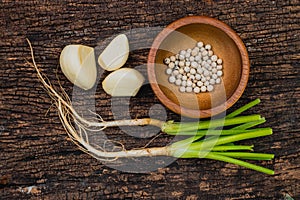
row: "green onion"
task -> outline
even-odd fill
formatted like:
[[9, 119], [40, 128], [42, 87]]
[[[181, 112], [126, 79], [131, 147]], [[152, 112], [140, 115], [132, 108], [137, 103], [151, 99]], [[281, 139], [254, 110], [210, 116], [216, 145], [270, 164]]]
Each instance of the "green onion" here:
[[179, 123], [181, 122], [175, 123], [177, 122], [170, 123], [168, 122], [163, 125], [162, 130], [163, 131], [167, 133], [174, 133], [178, 132], [191, 131], [203, 129], [214, 128], [234, 125], [241, 124], [253, 121], [257, 121], [262, 119], [260, 115], [251, 115], [247, 116], [243, 116], [232, 118], [227, 119], [227, 118], [218, 119], [205, 121]]
[[[254, 138], [259, 137], [270, 135], [272, 134], [272, 129], [270, 128], [265, 128], [265, 129], [244, 133], [233, 135], [221, 137], [217, 138], [219, 137], [199, 141], [195, 141], [195, 140], [191, 143], [187, 143], [184, 145], [189, 146], [188, 148], [192, 150], [203, 150], [209, 148], [213, 148], [211, 147], [216, 146], [232, 142]], [[177, 148], [177, 144], [179, 143], [174, 143], [172, 147]]]
[[[264, 173], [271, 175], [274, 175], [274, 171], [254, 164], [239, 160], [235, 158], [230, 157], [218, 154], [214, 152], [208, 152], [205, 154], [199, 154], [199, 152], [195, 151], [187, 151], [181, 155], [180, 158], [203, 158], [217, 160], [238, 165], [251, 169]], [[202, 156], [203, 155], [205, 156]]]
[[173, 135], [180, 135], [184, 136], [193, 135], [201, 136], [210, 135], [217, 135], [215, 136], [222, 135], [232, 135], [242, 133], [252, 132], [258, 130], [264, 130], [264, 128], [260, 128], [247, 130], [243, 129], [239, 129], [231, 128], [233, 129], [225, 130], [208, 129], [206, 130], [199, 130], [195, 132], [195, 131], [177, 132], [170, 132], [166, 134]]
[[224, 118], [207, 121], [193, 122], [178, 123], [171, 121], [164, 124], [162, 128], [167, 134], [172, 135], [192, 136], [188, 138], [174, 143], [169, 146], [171, 156], [182, 158], [205, 158], [228, 162], [269, 174], [274, 174], [274, 171], [243, 161], [236, 159], [261, 160], [270, 160], [274, 158], [274, 154], [254, 153], [253, 150], [253, 145], [235, 145], [234, 142], [266, 136], [272, 134], [272, 128], [252, 128], [263, 123], [267, 120], [259, 115], [236, 116], [261, 102], [257, 99], [253, 101], [233, 112]]
[[255, 153], [241, 152], [213, 152], [219, 155], [221, 155], [231, 157], [243, 159], [247, 159], [262, 160], [270, 160], [274, 158], [274, 154]]
[[211, 152], [207, 154], [205, 158], [210, 159], [222, 161], [238, 165], [251, 169], [261, 172], [271, 175], [274, 175], [274, 171], [263, 167], [259, 166], [243, 161], [233, 158], [221, 155], [219, 155]]
[[262, 119], [255, 121], [249, 122], [235, 127], [230, 130], [245, 130], [261, 124], [265, 122], [266, 122], [265, 118], [262, 118]]
[[245, 150], [253, 151], [253, 149], [254, 145], [233, 145], [227, 146], [223, 145], [221, 146], [216, 146], [212, 148], [212, 151], [220, 151], [218, 152], [226, 151]]
[[227, 119], [232, 118], [251, 108], [256, 105], [260, 103], [260, 99], [255, 99], [255, 100], [245, 105], [231, 113], [226, 116]]

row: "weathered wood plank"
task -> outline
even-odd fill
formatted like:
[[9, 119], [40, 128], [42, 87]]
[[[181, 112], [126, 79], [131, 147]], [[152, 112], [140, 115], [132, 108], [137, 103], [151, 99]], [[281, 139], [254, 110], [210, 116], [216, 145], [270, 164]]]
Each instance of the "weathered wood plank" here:
[[[134, 0], [126, 1], [109, 0], [101, 1], [28, 1], [16, 1], [2, 0], [0, 11], [0, 64], [0, 94], [1, 98], [0, 113], [0, 199], [118, 199], [123, 198], [168, 199], [283, 199], [284, 193], [288, 193], [297, 200], [300, 196], [299, 151], [300, 86], [299, 77], [300, 20], [299, 16], [300, 6], [298, 0], [254, 1], [235, 0], [179, 1], [138, 1]], [[103, 164], [78, 150], [74, 144], [69, 141], [59, 121], [56, 111], [52, 109], [45, 115], [51, 105], [51, 101], [40, 85], [33, 69], [23, 59], [30, 59], [29, 49], [24, 38], [29, 38], [34, 46], [36, 59], [41, 69], [54, 85], [58, 86], [57, 75], [69, 94], [72, 94], [72, 85], [64, 77], [58, 67], [58, 58], [61, 50], [67, 44], [78, 43], [94, 46], [98, 42], [117, 33], [137, 28], [165, 26], [175, 20], [188, 15], [206, 15], [220, 19], [231, 26], [242, 38], [248, 50], [251, 62], [251, 72], [248, 86], [240, 101], [233, 107], [236, 108], [254, 98], [261, 98], [262, 102], [259, 106], [252, 109], [251, 113], [262, 113], [267, 119], [266, 126], [271, 126], [274, 130], [273, 136], [255, 140], [256, 151], [275, 153], [276, 157], [274, 161], [260, 163], [264, 166], [274, 168], [276, 172], [275, 176], [268, 176], [228, 164], [209, 160], [181, 159], [164, 168], [151, 173], [135, 174], [121, 172], [107, 167]], [[132, 117], [143, 117], [148, 115], [148, 109], [153, 105], [159, 103], [158, 99], [154, 98], [150, 86], [145, 86], [140, 94], [131, 100], [130, 107]], [[98, 87], [97, 92], [97, 111], [106, 120], [113, 119], [109, 97]], [[127, 66], [138, 66], [146, 63], [148, 50], [144, 49], [131, 54]], [[130, 147], [135, 147], [138, 140], [125, 135], [118, 129], [110, 129], [106, 132], [113, 137], [118, 137]], [[155, 141], [154, 145], [164, 144], [167, 140], [163, 136]], [[25, 188], [31, 186], [38, 187], [30, 194], [26, 194]], [[168, 111], [168, 117], [180, 120], [179, 116]], [[144, 42], [152, 43], [150, 35]], [[141, 139], [140, 143], [146, 143], [147, 139]], [[144, 67], [141, 71], [146, 75], [146, 71]]]

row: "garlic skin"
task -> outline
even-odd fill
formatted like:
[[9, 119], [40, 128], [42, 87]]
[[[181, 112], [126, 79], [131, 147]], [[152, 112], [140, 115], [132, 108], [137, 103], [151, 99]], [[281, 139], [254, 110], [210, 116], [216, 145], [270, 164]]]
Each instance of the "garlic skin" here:
[[120, 34], [112, 40], [108, 46], [103, 51], [98, 58], [98, 62], [100, 66], [104, 69], [108, 71], [113, 71], [118, 69], [122, 67], [126, 62], [128, 58], [129, 54], [129, 44], [127, 36], [124, 34]]
[[70, 81], [77, 86], [85, 90], [91, 89], [95, 84], [96, 82], [97, 75], [96, 60], [95, 62], [94, 48], [82, 45], [67, 45], [62, 51], [60, 57], [60, 65], [62, 70], [64, 74], [68, 79]]
[[106, 77], [102, 83], [102, 88], [103, 86], [104, 91], [112, 96], [135, 96], [143, 84], [144, 80], [145, 80], [142, 74], [136, 70], [131, 68], [123, 68], [113, 72]]

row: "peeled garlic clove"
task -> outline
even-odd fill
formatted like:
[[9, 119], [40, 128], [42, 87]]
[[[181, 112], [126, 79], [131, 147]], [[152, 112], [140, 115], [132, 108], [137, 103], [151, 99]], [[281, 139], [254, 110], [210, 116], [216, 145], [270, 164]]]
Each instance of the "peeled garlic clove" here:
[[65, 75], [72, 83], [81, 88], [87, 90], [93, 87], [96, 81], [97, 75], [96, 61], [95, 60], [94, 49], [91, 47], [86, 46], [82, 45], [67, 45], [62, 51], [60, 57], [60, 65], [62, 70]]
[[102, 83], [102, 86], [105, 92], [113, 96], [135, 96], [139, 90], [143, 83], [145, 79], [141, 73], [134, 69], [128, 68], [123, 68], [113, 72], [106, 77]]
[[123, 66], [126, 62], [128, 58], [129, 52], [129, 43], [127, 38], [125, 34], [120, 34], [111, 41], [110, 43], [104, 50], [99, 57], [98, 60], [99, 65], [104, 69], [108, 71], [112, 71], [118, 69]]

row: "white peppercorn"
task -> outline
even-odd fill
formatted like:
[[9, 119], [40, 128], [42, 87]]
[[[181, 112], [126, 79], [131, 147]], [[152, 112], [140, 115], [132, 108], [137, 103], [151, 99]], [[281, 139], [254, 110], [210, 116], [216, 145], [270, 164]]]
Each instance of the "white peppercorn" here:
[[169, 68], [173, 69], [175, 67], [175, 63], [174, 62], [170, 62], [168, 66]]
[[215, 61], [219, 60], [218, 59], [216, 55], [212, 55], [211, 58], [211, 60], [215, 62]]
[[180, 80], [182, 79], [177, 79], [175, 82], [176, 85], [179, 86], [180, 86], [182, 81]]
[[172, 62], [175, 62], [176, 58], [175, 56], [171, 56], [170, 59]]
[[201, 86], [200, 90], [201, 88], [201, 92], [206, 92], [206, 86]]
[[209, 69], [210, 65], [207, 63], [203, 66], [207, 69]]
[[199, 93], [200, 92], [200, 88], [198, 87], [196, 87], [192, 90], [196, 93]]
[[186, 87], [186, 92], [190, 93], [191, 92], [193, 91], [193, 88], [191, 87]]
[[178, 67], [183, 67], [185, 65], [184, 61], [180, 61], [178, 65], [180, 66]]
[[203, 48], [204, 43], [203, 45], [203, 41], [202, 43], [201, 41], [197, 43], [197, 47], [201, 48], [202, 46]]
[[180, 92], [184, 93], [186, 91], [186, 87], [185, 86], [181, 86], [179, 90], [180, 90]]
[[202, 85], [203, 87], [203, 82], [202, 81], [198, 81], [197, 84], [197, 86], [201, 87]]
[[212, 78], [216, 80], [218, 78], [217, 74], [213, 73], [215, 74], [212, 74]]
[[221, 61], [223, 60], [219, 58], [217, 61], [217, 62], [219, 65], [222, 64], [223, 61]]
[[185, 50], [181, 50], [180, 52], [181, 53], [179, 54], [184, 56], [186, 53], [186, 51]]
[[190, 71], [190, 67], [184, 67], [184, 71], [187, 72], [189, 72]]
[[168, 65], [170, 62], [171, 61], [170, 58], [165, 58], [164, 61], [164, 63]]
[[206, 44], [208, 45], [205, 45], [205, 49], [210, 50], [211, 49], [211, 45], [210, 44]]
[[171, 76], [170, 75], [169, 80], [170, 83], [174, 83], [176, 80], [177, 79], [173, 76]]
[[185, 59], [185, 56], [180, 54], [179, 56], [179, 60], [181, 60], [181, 61]]
[[198, 51], [193, 50], [191, 53], [192, 56], [196, 56], [198, 53]]
[[183, 74], [184, 73], [184, 69], [181, 68], [178, 70], [180, 74]]
[[212, 86], [213, 85], [215, 84], [215, 79], [210, 79], [209, 82]]
[[[196, 74], [195, 77], [196, 80], [200, 80], [201, 79], [201, 75], [200, 74]], [[197, 71], [198, 71], [198, 70], [197, 69]]]
[[190, 71], [191, 74], [196, 74], [196, 71], [193, 67]]
[[166, 74], [168, 74], [168, 75], [172, 74], [172, 69], [171, 68], [167, 68], [166, 70]]
[[200, 48], [197, 46], [196, 46], [192, 49], [195, 51], [199, 52]]
[[208, 54], [208, 53], [205, 49], [202, 53], [202, 56], [207, 56]]
[[210, 58], [208, 56], [204, 56], [202, 59], [205, 61], [206, 61]]
[[186, 63], [185, 61], [185, 66], [188, 67], [191, 65], [191, 62], [187, 61]]
[[200, 67], [197, 68], [197, 73], [200, 74], [202, 74], [203, 73], [203, 69]]
[[179, 71], [178, 70], [174, 70], [172, 74], [175, 76], [179, 74]]
[[185, 74], [183, 77], [182, 75], [182, 80], [185, 81], [187, 80], [187, 76]]
[[192, 86], [192, 81], [188, 80], [187, 81], [186, 85], [188, 86]]
[[204, 70], [203, 74], [204, 74], [205, 77], [209, 76], [209, 71], [208, 70]]
[[212, 85], [208, 85], [207, 87], [207, 91], [211, 92], [212, 91], [214, 87]]
[[217, 65], [216, 69], [217, 68], [219, 70], [221, 70], [223, 68], [222, 65]]
[[223, 74], [223, 72], [221, 71], [217, 71], [217, 75], [220, 76], [224, 75]]
[[191, 67], [196, 68], [199, 66], [197, 62], [195, 62], [195, 61], [191, 63]]
[[182, 78], [182, 74], [178, 74], [176, 77], [177, 79], [181, 79]]
[[186, 92], [192, 92], [193, 90], [193, 88], [191, 87], [186, 87]]

